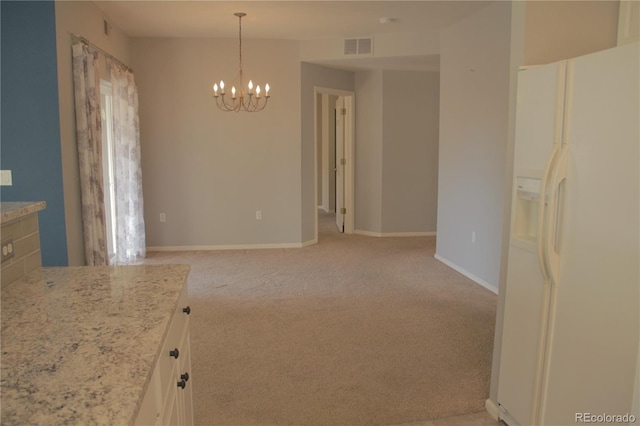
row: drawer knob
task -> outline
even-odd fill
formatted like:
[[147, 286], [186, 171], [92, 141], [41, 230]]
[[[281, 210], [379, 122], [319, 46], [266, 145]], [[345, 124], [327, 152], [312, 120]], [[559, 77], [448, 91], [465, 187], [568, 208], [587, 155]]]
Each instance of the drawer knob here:
[[182, 312], [187, 314], [188, 315], [190, 314], [191, 310], [189, 306], [188, 306], [184, 308], [183, 307]]
[[189, 376], [188, 372], [186, 372], [179, 377], [185, 382], [187, 382], [189, 380]]
[[179, 355], [179, 351], [176, 347], [174, 350], [170, 350], [169, 352], [169, 356], [171, 357], [175, 357], [173, 358], [178, 359]]
[[180, 389], [185, 389], [186, 385], [186, 381], [184, 380], [182, 380], [177, 382], [177, 387], [182, 388]]

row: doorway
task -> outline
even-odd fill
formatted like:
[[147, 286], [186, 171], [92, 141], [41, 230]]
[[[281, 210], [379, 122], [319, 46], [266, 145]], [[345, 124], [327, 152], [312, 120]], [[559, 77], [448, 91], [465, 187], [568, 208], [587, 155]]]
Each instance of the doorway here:
[[[316, 195], [317, 209], [325, 218], [327, 214], [335, 215], [335, 230], [349, 234], [354, 232], [354, 165], [355, 93], [335, 89], [315, 87], [315, 139]], [[318, 234], [318, 215], [316, 215], [316, 238]]]

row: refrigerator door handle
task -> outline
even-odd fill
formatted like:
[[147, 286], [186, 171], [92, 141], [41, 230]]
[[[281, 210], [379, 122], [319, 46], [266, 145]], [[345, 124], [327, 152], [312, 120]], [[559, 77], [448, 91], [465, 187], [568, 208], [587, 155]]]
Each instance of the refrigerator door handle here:
[[562, 206], [559, 199], [561, 192], [561, 187], [565, 182], [567, 175], [568, 151], [568, 146], [564, 145], [560, 151], [560, 155], [557, 166], [552, 175], [548, 206], [549, 220], [545, 231], [544, 244], [544, 254], [546, 258], [546, 263], [551, 281], [554, 285], [558, 285], [560, 260], [560, 256], [557, 250], [557, 239], [559, 238], [561, 227], [561, 213]]
[[537, 254], [539, 266], [543, 280], [543, 285], [548, 285], [551, 273], [549, 269], [548, 254], [547, 233], [550, 228], [549, 213], [551, 211], [550, 206], [549, 186], [553, 175], [558, 167], [558, 157], [564, 146], [562, 142], [564, 139], [564, 116], [565, 106], [566, 84], [568, 76], [568, 65], [567, 61], [563, 61], [558, 65], [557, 72], [557, 82], [555, 106], [557, 113], [554, 128], [552, 151], [548, 159], [541, 184], [540, 203], [538, 213], [537, 242]]
[[538, 211], [537, 236], [537, 253], [538, 261], [544, 284], [548, 284], [549, 278], [549, 272], [547, 266], [545, 252], [545, 227], [548, 208], [547, 187], [548, 187], [556, 157], [559, 150], [559, 143], [554, 143], [553, 145], [552, 152], [546, 165], [541, 186], [540, 199], [540, 203]]

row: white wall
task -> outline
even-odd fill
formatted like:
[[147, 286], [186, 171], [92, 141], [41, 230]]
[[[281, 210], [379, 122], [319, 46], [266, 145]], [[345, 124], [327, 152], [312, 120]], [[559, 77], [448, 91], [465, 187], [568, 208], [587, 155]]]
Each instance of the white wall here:
[[[436, 256], [473, 279], [497, 292], [500, 272], [505, 176], [509, 113], [510, 41], [511, 3], [499, 2], [445, 29], [441, 35], [440, 147], [439, 156], [438, 220]], [[475, 244], [471, 241], [475, 231]]]
[[356, 109], [355, 180], [355, 230], [382, 233], [382, 156], [383, 126], [382, 128], [383, 96], [382, 89], [383, 71], [362, 71], [356, 73]]
[[437, 210], [439, 83], [439, 73], [419, 71], [385, 71], [378, 70], [356, 72], [356, 177], [355, 222], [356, 232], [372, 235], [435, 233], [436, 229]]
[[[270, 83], [272, 97], [266, 109], [259, 113], [225, 113], [216, 107], [211, 88], [214, 82], [224, 79], [228, 86], [237, 74], [237, 42], [232, 40], [194, 39], [140, 39], [132, 39], [133, 64], [139, 89], [143, 184], [147, 243], [151, 248], [158, 247], [297, 245], [301, 243], [300, 108], [300, 73], [297, 41], [244, 41], [243, 46], [243, 61], [246, 76], [261, 84]], [[159, 223], [159, 213], [166, 213], [166, 223]], [[262, 210], [263, 220], [256, 220], [256, 210]]]
[[91, 2], [55, 1], [58, 72], [61, 149], [62, 156], [64, 197], [68, 260], [70, 266], [85, 265], [82, 226], [80, 184], [76, 138], [72, 61], [71, 49], [72, 43], [71, 34], [82, 36], [125, 63], [130, 64], [130, 41], [117, 27], [113, 26], [109, 35], [105, 35], [103, 29], [103, 21], [108, 18]]
[[639, 343], [637, 360], [636, 369], [634, 387], [632, 402], [631, 414], [632, 414], [637, 418], [635, 419], [640, 419], [640, 341]]
[[439, 138], [439, 72], [402, 71], [383, 71], [383, 98], [382, 201], [382, 233], [436, 232], [437, 213], [438, 144]]

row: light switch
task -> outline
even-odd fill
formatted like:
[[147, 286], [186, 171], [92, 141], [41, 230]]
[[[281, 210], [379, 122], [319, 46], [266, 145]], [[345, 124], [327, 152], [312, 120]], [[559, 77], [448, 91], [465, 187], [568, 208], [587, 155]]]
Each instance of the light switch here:
[[0, 186], [12, 186], [12, 174], [11, 170], [0, 170]]

